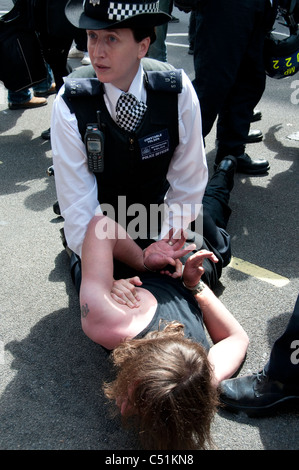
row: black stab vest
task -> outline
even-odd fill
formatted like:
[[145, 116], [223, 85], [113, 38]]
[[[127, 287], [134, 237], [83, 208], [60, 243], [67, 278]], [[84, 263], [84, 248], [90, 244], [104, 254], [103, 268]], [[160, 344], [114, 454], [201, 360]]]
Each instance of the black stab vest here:
[[[104, 156], [104, 173], [95, 173], [98, 185], [98, 199], [102, 207], [110, 206], [114, 208], [116, 220], [127, 228], [129, 221], [137, 215], [124, 217], [124, 211], [131, 212], [141, 204], [150, 216], [150, 205], [159, 205], [163, 203], [164, 197], [169, 187], [166, 177], [170, 162], [176, 147], [179, 143], [178, 122], [178, 94], [181, 90], [181, 70], [172, 70], [170, 71], [148, 71], [145, 75], [145, 84], [147, 91], [147, 109], [142, 121], [136, 131], [132, 133], [122, 130], [112, 119], [106, 107], [103, 96], [103, 86], [96, 78], [84, 79], [68, 78], [65, 83], [65, 92], [63, 97], [70, 109], [76, 116], [83, 142], [87, 124], [92, 123], [97, 123], [97, 111], [100, 111], [102, 129], [105, 135]], [[151, 220], [147, 218], [147, 228]], [[148, 234], [142, 238], [148, 238]]]

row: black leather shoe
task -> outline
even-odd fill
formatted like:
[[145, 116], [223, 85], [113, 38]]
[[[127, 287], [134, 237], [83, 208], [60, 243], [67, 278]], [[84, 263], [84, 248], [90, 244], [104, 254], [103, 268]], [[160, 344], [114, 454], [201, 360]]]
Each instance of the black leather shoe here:
[[41, 133], [41, 137], [46, 140], [50, 140], [50, 128], [46, 130]]
[[218, 172], [226, 173], [225, 174], [227, 187], [230, 191], [233, 189], [234, 183], [234, 176], [236, 171], [237, 165], [237, 161], [236, 157], [228, 155], [217, 165], [217, 164], [214, 165], [214, 169], [215, 171], [213, 177], [215, 177]]
[[47, 175], [50, 176], [54, 176], [54, 165], [51, 165], [51, 166], [47, 168]]
[[251, 175], [265, 174], [270, 168], [269, 162], [267, 160], [263, 159], [256, 160], [252, 160], [246, 152], [242, 155], [237, 157], [237, 172], [246, 174]]
[[[260, 159], [258, 160], [252, 160], [246, 152], [240, 156], [236, 157], [237, 165], [236, 172], [242, 173], [250, 175], [254, 175], [263, 174], [267, 172], [270, 168], [269, 161]], [[216, 157], [214, 166], [214, 170], [216, 170], [220, 163]], [[232, 158], [230, 156], [224, 158]]]
[[264, 414], [270, 411], [275, 410], [279, 405], [287, 400], [299, 400], [299, 384], [293, 385], [284, 384], [278, 381], [272, 380], [262, 371], [255, 374], [233, 379], [225, 380], [220, 383], [220, 401], [229, 410], [234, 412], [243, 411], [250, 415], [255, 416]]
[[218, 165], [216, 163], [215, 166], [215, 171], [222, 170], [228, 173], [229, 172], [235, 172], [237, 167], [237, 158], [229, 155], [230, 156], [226, 156]]
[[251, 122], [256, 122], [261, 120], [262, 118], [262, 112], [259, 110], [254, 110], [252, 115]]
[[255, 143], [259, 142], [263, 140], [263, 135], [262, 131], [258, 130], [250, 130], [247, 137], [246, 142], [247, 143]]

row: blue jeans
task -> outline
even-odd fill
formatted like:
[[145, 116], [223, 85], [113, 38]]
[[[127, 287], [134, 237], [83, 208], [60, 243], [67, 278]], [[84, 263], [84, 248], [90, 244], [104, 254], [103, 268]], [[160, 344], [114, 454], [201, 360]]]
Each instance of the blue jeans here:
[[[9, 103], [18, 104], [24, 103], [28, 101], [32, 98], [32, 93], [29, 87], [20, 91], [15, 92], [10, 90], [8, 90], [8, 101]], [[53, 76], [52, 71], [48, 64], [47, 65], [47, 78], [43, 81], [33, 86], [33, 90], [37, 92], [43, 93], [47, 91], [51, 86], [53, 82]]]
[[[149, 57], [163, 62], [167, 62], [167, 56], [166, 39], [168, 27], [168, 22], [155, 28], [156, 34], [156, 39], [154, 43], [149, 47], [148, 56]], [[173, 4], [172, 0], [160, 0], [159, 5], [159, 9], [171, 15], [172, 7], [173, 9]]]

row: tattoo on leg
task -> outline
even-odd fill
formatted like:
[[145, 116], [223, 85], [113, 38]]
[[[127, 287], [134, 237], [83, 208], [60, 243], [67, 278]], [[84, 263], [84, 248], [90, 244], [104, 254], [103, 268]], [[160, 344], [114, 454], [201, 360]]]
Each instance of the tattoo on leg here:
[[81, 305], [81, 317], [84, 318], [88, 315], [89, 311], [89, 310], [87, 302], [85, 305]]

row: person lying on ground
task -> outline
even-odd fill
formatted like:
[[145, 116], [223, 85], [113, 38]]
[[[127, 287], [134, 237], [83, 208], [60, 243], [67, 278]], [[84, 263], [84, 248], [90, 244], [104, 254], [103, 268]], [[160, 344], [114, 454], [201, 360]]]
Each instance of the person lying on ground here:
[[[112, 357], [117, 370], [116, 380], [104, 385], [106, 397], [116, 403], [125, 422], [134, 419], [144, 448], [171, 450], [204, 448], [211, 443], [210, 427], [218, 405], [218, 386], [221, 381], [232, 376], [243, 361], [248, 345], [248, 337], [243, 328], [212, 291], [201, 279], [204, 273], [203, 262], [218, 263], [213, 251], [200, 250], [190, 255], [185, 263], [182, 277], [160, 274], [171, 258], [173, 263], [191, 249], [184, 247], [185, 239], [183, 232], [180, 239], [174, 239], [171, 235], [151, 245], [143, 251], [127, 234], [122, 227], [107, 217], [100, 215], [93, 218], [88, 227], [82, 250], [82, 279], [80, 291], [81, 318], [83, 331], [89, 338], [112, 352]], [[116, 284], [113, 275], [113, 262], [114, 258], [135, 268], [138, 278]], [[125, 303], [121, 304], [121, 295], [117, 295], [117, 285], [123, 285], [127, 282], [133, 286], [133, 290], [138, 296], [138, 304], [133, 308]], [[107, 224], [106, 237], [103, 237], [103, 224]], [[212, 342], [211, 347], [205, 328]], [[167, 254], [163, 254], [163, 246]]]

